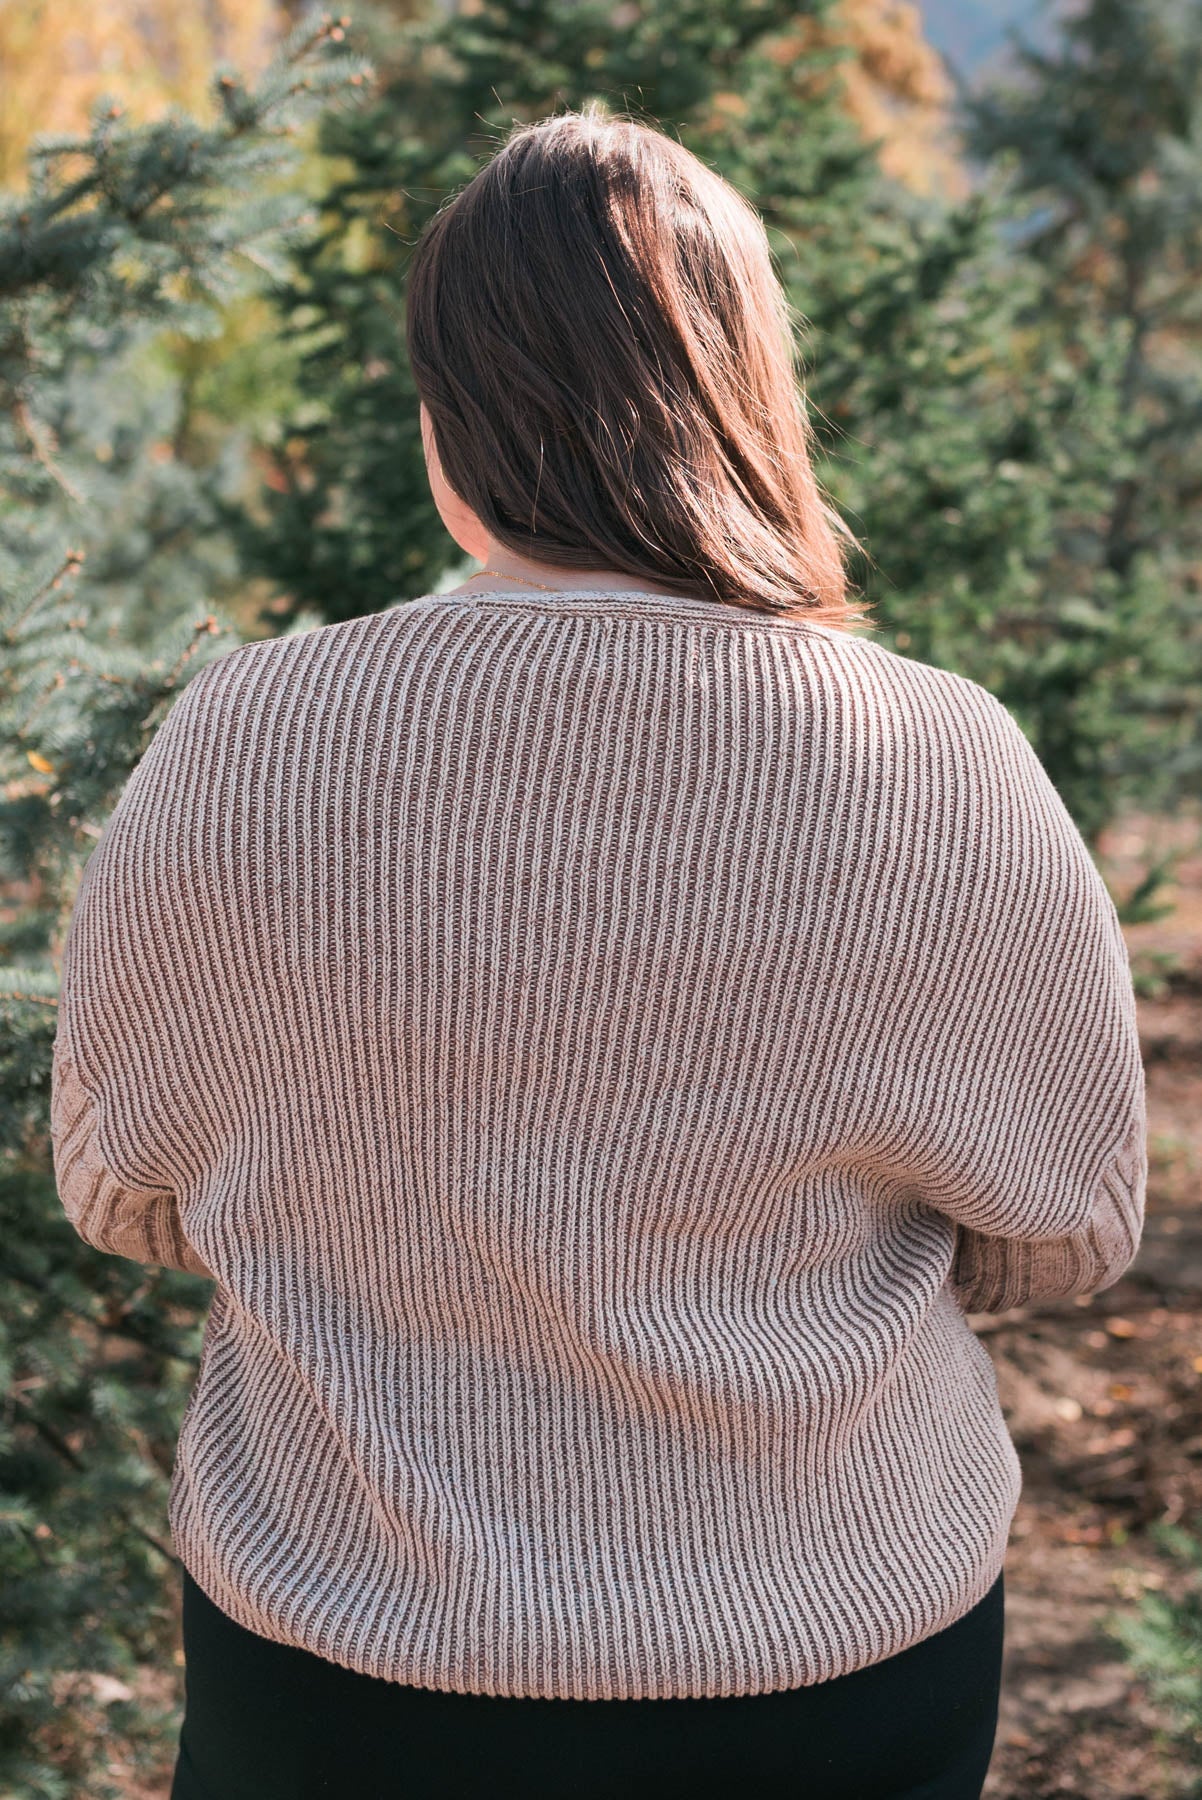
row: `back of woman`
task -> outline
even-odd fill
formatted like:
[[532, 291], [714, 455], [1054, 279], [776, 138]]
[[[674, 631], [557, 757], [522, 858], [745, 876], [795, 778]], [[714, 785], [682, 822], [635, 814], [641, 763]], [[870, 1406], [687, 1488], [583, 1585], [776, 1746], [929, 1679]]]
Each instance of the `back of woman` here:
[[435, 501], [459, 545], [486, 565], [456, 590], [226, 654], [192, 679], [135, 771], [85, 871], [65, 950], [53, 1107], [60, 1195], [83, 1236], [124, 1256], [211, 1273], [217, 1284], [171, 1482], [170, 1531], [183, 1564], [188, 1700], [174, 1800], [327, 1793], [597, 1795], [787, 1790], [854, 1800], [979, 1796], [996, 1728], [1005, 1547], [1022, 1480], [988, 1357], [963, 1315], [1108, 1286], [1136, 1254], [1146, 1178], [1144, 1091], [1129, 970], [1115, 910], [1079, 834], [1016, 722], [981, 686], [858, 637], [840, 563], [845, 531], [816, 490], [782, 300], [758, 220], [733, 191], [663, 134], [589, 110], [524, 127], [426, 230], [409, 273], [409, 340]]

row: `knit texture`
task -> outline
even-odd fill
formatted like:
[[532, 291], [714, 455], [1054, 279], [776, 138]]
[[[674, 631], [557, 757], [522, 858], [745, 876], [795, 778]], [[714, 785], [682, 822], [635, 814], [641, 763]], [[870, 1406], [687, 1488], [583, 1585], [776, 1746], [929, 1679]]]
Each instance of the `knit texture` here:
[[453, 1692], [598, 1699], [752, 1694], [818, 1683], [875, 1663], [951, 1625], [983, 1597], [1001, 1570], [1022, 1479], [988, 1354], [963, 1314], [1106, 1288], [1136, 1256], [1147, 1180], [1145, 1093], [1129, 964], [1115, 909], [1084, 842], [1015, 719], [981, 685], [846, 633], [697, 598], [516, 591], [427, 596], [381, 613], [235, 649], [190, 681], [133, 772], [85, 867], [65, 944], [51, 1105], [61, 1203], [88, 1243], [147, 1263], [211, 1272], [216, 1285], [169, 1488], [171, 1538], [195, 1581], [242, 1626], [368, 1674]]

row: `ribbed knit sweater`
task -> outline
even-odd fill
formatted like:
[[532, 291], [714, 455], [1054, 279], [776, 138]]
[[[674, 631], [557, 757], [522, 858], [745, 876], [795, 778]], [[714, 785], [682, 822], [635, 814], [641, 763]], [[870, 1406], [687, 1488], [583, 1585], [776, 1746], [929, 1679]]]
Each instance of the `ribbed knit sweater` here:
[[190, 680], [134, 770], [85, 867], [65, 943], [51, 1105], [60, 1200], [87, 1242], [141, 1262], [211, 1273], [216, 1284], [169, 1489], [171, 1540], [196, 1582], [236, 1622], [351, 1669], [437, 1690], [591, 1698], [751, 1695], [822, 1682], [882, 1660], [949, 1626], [983, 1597], [1001, 1570], [1022, 1478], [988, 1354], [964, 1316], [1109, 1286], [1137, 1253], [1147, 1177], [1145, 1096], [1130, 969], [1115, 909], [1083, 840], [1018, 723], [983, 686], [851, 634], [699, 598], [519, 590], [425, 597], [373, 615], [236, 648]]

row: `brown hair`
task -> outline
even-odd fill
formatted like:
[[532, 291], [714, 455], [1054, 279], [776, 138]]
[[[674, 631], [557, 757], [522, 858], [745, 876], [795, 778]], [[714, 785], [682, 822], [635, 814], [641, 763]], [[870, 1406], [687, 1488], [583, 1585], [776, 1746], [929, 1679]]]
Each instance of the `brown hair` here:
[[407, 277], [406, 336], [413, 378], [428, 411], [443, 475], [496, 541], [531, 559], [568, 568], [606, 567], [685, 592], [847, 630], [865, 615], [851, 605], [839, 544], [859, 544], [821, 494], [810, 461], [811, 430], [799, 384], [791, 309], [773, 268], [767, 234], [758, 213], [734, 188], [676, 140], [593, 102], [513, 128], [500, 150], [430, 219], [412, 251]]

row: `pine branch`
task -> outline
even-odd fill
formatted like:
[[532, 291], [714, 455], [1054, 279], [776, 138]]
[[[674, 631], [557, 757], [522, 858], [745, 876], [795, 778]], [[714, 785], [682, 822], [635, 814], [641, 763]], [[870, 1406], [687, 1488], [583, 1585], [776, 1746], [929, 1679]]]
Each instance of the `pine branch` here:
[[195, 1358], [176, 1347], [141, 1331], [129, 1321], [128, 1314], [123, 1311], [109, 1320], [73, 1305], [59, 1292], [26, 1271], [18, 1269], [9, 1264], [2, 1264], [0, 1274], [50, 1301], [59, 1312], [67, 1314], [105, 1336], [132, 1343], [155, 1354], [165, 1356], [191, 1367], [195, 1367]]
[[[87, 1475], [88, 1465], [71, 1447], [56, 1429], [38, 1415], [18, 1396], [10, 1392], [9, 1402], [16, 1414], [63, 1459], [78, 1472]], [[161, 1540], [127, 1515], [123, 1508], [114, 1509], [125, 1528], [152, 1547], [172, 1564], [179, 1563], [174, 1550], [163, 1544]]]

